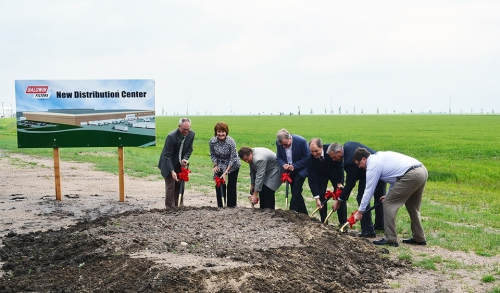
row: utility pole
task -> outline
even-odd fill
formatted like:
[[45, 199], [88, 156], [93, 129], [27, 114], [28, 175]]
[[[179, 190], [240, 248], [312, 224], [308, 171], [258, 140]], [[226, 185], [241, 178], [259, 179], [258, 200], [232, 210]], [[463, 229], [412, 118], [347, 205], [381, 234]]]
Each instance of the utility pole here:
[[449, 99], [449, 113], [451, 116], [451, 98], [457, 94], [452, 95]]
[[190, 96], [187, 100], [187, 103], [186, 116], [190, 115], [188, 113], [189, 104], [189, 100], [192, 98]]
[[331, 108], [330, 113], [333, 114], [333, 110], [332, 103], [333, 97], [334, 97], [339, 94], [335, 94], [335, 95], [331, 97]]

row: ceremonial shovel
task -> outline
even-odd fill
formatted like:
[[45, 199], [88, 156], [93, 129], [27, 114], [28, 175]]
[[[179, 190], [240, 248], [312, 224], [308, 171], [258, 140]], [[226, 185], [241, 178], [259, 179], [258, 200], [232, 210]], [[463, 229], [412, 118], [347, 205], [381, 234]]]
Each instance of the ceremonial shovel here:
[[[334, 194], [335, 195], [331, 196], [334, 200], [338, 200], [342, 192], [342, 190], [343, 189], [339, 188], [334, 192]], [[332, 205], [332, 211], [330, 211], [324, 221], [325, 225], [326, 224], [329, 218], [333, 213], [334, 212], [333, 207]]]
[[285, 210], [288, 209], [288, 201], [289, 185], [292, 181], [292, 180], [289, 176], [290, 173], [288, 171], [284, 173], [282, 173], [281, 179], [282, 183], [285, 182], [286, 182], [286, 186], [285, 201]]
[[[323, 206], [327, 203], [330, 198], [333, 198], [334, 200], [338, 200], [342, 190], [343, 189], [339, 188], [334, 192], [327, 190], [325, 194], [325, 199], [321, 204], [321, 206]], [[311, 214], [310, 216], [312, 217], [315, 213], [321, 209], [321, 207], [317, 207]]]
[[[251, 200], [251, 196], [253, 195], [254, 189], [251, 189], [250, 191], [250, 195], [249, 198], [248, 196], [249, 200]], [[254, 203], [251, 203], [252, 209], [256, 208], [255, 207]], [[257, 204], [259, 200], [259, 199], [257, 196]]]
[[185, 188], [185, 182], [188, 181], [189, 181], [189, 175], [188, 175], [191, 171], [187, 168], [181, 167], [181, 171], [182, 172], [178, 173], [178, 178], [180, 181], [179, 194], [178, 203], [178, 207], [180, 207], [182, 200], [183, 195]]
[[183, 195], [185, 187], [185, 182], [184, 180], [180, 180], [179, 194], [178, 201], [178, 207], [182, 206], [181, 205]]
[[225, 181], [223, 177], [219, 177], [215, 174], [214, 173], [214, 178], [216, 185], [217, 188], [220, 188], [220, 193], [222, 202], [222, 206], [225, 207], [226, 205], [225, 199], [223, 186], [225, 183]]
[[[346, 225], [350, 225], [350, 229], [357, 221], [354, 218], [354, 214], [358, 211], [356, 210], [353, 212], [352, 212], [350, 217], [348, 218], [346, 223], [339, 229], [341, 233], [342, 232], [347, 232], [343, 230], [348, 226]], [[382, 202], [379, 202], [377, 203], [368, 209], [363, 212], [363, 215], [371, 211], [382, 204]]]

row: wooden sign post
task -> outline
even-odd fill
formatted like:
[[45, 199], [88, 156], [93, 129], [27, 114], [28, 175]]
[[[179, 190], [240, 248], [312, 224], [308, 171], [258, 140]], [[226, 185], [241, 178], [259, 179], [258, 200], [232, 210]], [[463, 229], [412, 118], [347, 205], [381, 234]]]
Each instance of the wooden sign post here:
[[[60, 164], [60, 157], [58, 148], [53, 148], [54, 168], [55, 182], [55, 186], [56, 200], [62, 201], [61, 183]], [[124, 154], [123, 147], [119, 147], [118, 150], [119, 175], [119, 201], [124, 203], [125, 199], [124, 176]]]
[[54, 165], [55, 183], [56, 200], [62, 201], [61, 192], [61, 186], [60, 167], [60, 162], [59, 149], [57, 148], [53, 148]]
[[120, 195], [119, 196], [119, 200], [120, 202], [124, 202], [125, 200], [124, 181], [124, 154], [123, 147], [118, 147], [118, 153], [119, 173], [119, 191]]

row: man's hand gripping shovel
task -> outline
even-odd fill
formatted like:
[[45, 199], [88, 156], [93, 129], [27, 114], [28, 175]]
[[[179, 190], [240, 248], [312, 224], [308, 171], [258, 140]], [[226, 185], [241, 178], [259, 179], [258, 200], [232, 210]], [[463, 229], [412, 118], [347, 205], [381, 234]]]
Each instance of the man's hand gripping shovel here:
[[[345, 228], [349, 225], [351, 229], [352, 227], [357, 221], [354, 217], [354, 215], [359, 211], [357, 210], [356, 210], [352, 212], [350, 217], [348, 218], [346, 223], [338, 230], [341, 232], [347, 232]], [[382, 205], [382, 202], [379, 202], [377, 203], [368, 209], [363, 212], [363, 214], [367, 213], [371, 211], [381, 205]]]
[[189, 181], [189, 174], [191, 171], [187, 168], [189, 167], [181, 167], [181, 172], [177, 174], [177, 177], [180, 182], [179, 194], [178, 203], [178, 207], [180, 207], [182, 200], [183, 195], [185, 188], [185, 182]]
[[255, 203], [256, 205], [259, 201], [259, 197], [257, 197], [257, 200], [254, 204], [252, 201], [252, 197], [254, 192], [254, 188], [252, 187], [250, 190], [250, 196], [248, 196], [249, 199], [251, 203], [252, 209], [256, 208], [255, 207]]
[[[338, 200], [342, 190], [341, 188], [337, 188], [334, 192], [327, 190], [325, 194], [325, 199], [321, 204], [321, 206], [316, 208], [310, 215], [311, 217], [323, 207], [329, 200], [329, 199], [333, 198], [334, 200]], [[328, 218], [327, 216], [326, 221]]]
[[[333, 198], [336, 202], [337, 201], [342, 193], [342, 188], [337, 188], [334, 192], [328, 191], [326, 192], [329, 193], [330, 193], [329, 198]], [[332, 205], [332, 209], [328, 214], [324, 221], [325, 225], [328, 221], [328, 220], [330, 217], [335, 211]], [[325, 197], [326, 199], [326, 194]]]

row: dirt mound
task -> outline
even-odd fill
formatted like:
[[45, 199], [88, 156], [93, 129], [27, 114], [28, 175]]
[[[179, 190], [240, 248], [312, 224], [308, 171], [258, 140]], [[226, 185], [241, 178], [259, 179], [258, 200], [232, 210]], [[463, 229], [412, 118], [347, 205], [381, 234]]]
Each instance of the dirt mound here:
[[252, 292], [354, 292], [387, 289], [383, 279], [407, 270], [408, 264], [392, 260], [383, 255], [388, 250], [377, 248], [368, 242], [347, 234], [342, 234], [335, 229], [307, 216], [288, 211], [235, 208], [183, 207], [179, 209], [142, 211], [131, 211], [116, 215], [83, 222], [63, 229], [23, 234], [9, 233], [2, 241], [4, 246], [0, 248], [0, 255], [5, 273], [0, 280], [0, 292]]

